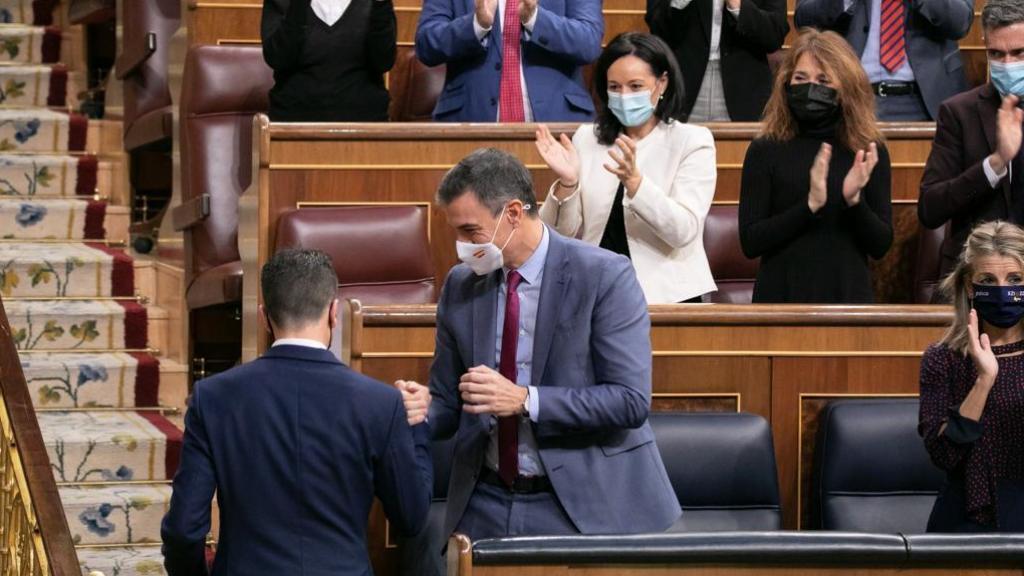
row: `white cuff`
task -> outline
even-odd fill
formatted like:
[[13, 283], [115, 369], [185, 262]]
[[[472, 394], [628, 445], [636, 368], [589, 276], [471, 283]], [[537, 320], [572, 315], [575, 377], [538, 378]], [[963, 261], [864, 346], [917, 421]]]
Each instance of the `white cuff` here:
[[581, 184], [579, 180], [570, 195], [564, 199], [559, 199], [554, 192], [556, 189], [560, 187], [560, 180], [556, 180], [550, 188], [548, 197], [554, 200], [559, 207], [560, 207], [572, 200], [578, 195], [581, 188]]
[[849, 12], [852, 5], [853, 5], [854, 1], [855, 0], [844, 0], [844, 12]]
[[538, 17], [539, 9], [539, 4], [535, 8], [531, 17], [527, 22], [522, 25], [525, 30], [529, 33], [532, 34], [535, 25]]
[[473, 22], [473, 26], [475, 34], [478, 40], [483, 43], [488, 35], [491, 31], [493, 27], [484, 28], [478, 21], [474, 14]]
[[686, 8], [693, 0], [670, 0], [670, 8], [681, 10]]
[[738, 17], [740, 13], [740, 8], [733, 8], [726, 6], [726, 10], [733, 16], [737, 18], [739, 18]]
[[991, 188], [996, 188], [1001, 180], [1006, 177], [1009, 171], [1008, 166], [1004, 168], [1002, 174], [996, 174], [993, 167], [991, 166], [990, 157], [986, 157], [983, 161], [983, 170], [989, 183]]
[[527, 408], [529, 413], [530, 420], [535, 423], [538, 422], [539, 412], [539, 392], [537, 387], [533, 386], [528, 386]]

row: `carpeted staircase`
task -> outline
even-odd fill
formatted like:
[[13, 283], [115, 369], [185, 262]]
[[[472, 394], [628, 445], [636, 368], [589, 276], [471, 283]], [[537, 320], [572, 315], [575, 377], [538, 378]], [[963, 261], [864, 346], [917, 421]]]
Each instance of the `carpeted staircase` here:
[[137, 263], [122, 247], [128, 236], [129, 210], [111, 203], [97, 176], [105, 162], [88, 153], [89, 120], [68, 112], [69, 70], [61, 61], [62, 31], [34, 0], [0, 0], [0, 69], [0, 286], [72, 536], [84, 574], [99, 570], [107, 576], [164, 575], [159, 547], [159, 525], [169, 503], [169, 481], [178, 465], [182, 434], [159, 405], [162, 374], [172, 362], [161, 360], [151, 348], [154, 312], [136, 292]]

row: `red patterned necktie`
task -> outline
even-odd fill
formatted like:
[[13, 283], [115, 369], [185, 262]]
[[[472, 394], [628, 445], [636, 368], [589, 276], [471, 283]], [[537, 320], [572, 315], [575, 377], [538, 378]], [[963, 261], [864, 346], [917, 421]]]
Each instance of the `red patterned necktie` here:
[[504, 122], [525, 122], [525, 114], [520, 76], [521, 56], [520, 36], [521, 34], [518, 13], [518, 0], [507, 0], [502, 21], [502, 34], [503, 44], [500, 89], [499, 112], [499, 121]]
[[[507, 290], [505, 312], [503, 326], [499, 371], [502, 376], [514, 383], [516, 382], [517, 372], [516, 362], [519, 326], [519, 298], [516, 290], [523, 277], [516, 271], [511, 271], [507, 276]], [[518, 473], [518, 416], [507, 416], [498, 419], [498, 444], [499, 452], [498, 473], [501, 479], [511, 488]]]
[[905, 28], [904, 23], [905, 14], [902, 0], [882, 0], [879, 51], [880, 62], [887, 71], [894, 72], [903, 64], [906, 58], [904, 32]]

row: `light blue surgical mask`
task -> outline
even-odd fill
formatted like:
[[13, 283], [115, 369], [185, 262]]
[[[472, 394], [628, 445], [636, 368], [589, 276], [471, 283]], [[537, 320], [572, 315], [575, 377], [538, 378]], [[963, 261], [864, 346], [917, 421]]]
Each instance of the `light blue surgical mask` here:
[[652, 92], [648, 90], [626, 94], [608, 91], [608, 107], [618, 120], [626, 127], [635, 127], [643, 125], [653, 114], [655, 109], [651, 101]]
[[1003, 97], [1013, 94], [1019, 97], [1024, 97], [1024, 61], [1006, 63], [989, 60], [990, 72], [990, 77], [993, 84]]

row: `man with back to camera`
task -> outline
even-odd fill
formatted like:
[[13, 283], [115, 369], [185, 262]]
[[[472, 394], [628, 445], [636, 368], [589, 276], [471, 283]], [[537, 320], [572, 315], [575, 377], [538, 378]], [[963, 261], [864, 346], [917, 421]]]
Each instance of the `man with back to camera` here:
[[1023, 112], [1019, 106], [1024, 94], [1024, 4], [1018, 0], [989, 0], [981, 14], [984, 41], [990, 68], [990, 82], [949, 99], [940, 107], [933, 145], [921, 180], [918, 213], [922, 225], [934, 229], [950, 223], [949, 231], [941, 249], [941, 277], [953, 269], [969, 233], [977, 224], [994, 220], [1003, 220], [1024, 226], [1024, 166], [1021, 154]]
[[336, 275], [328, 255], [316, 250], [285, 250], [274, 255], [264, 266], [260, 278], [264, 303], [260, 308], [261, 322], [276, 340], [261, 358], [196, 383], [186, 415], [184, 443], [169, 510], [161, 525], [165, 565], [170, 576], [207, 574], [204, 545], [210, 526], [210, 505], [215, 489], [220, 513], [220, 536], [212, 573], [256, 575], [366, 575], [371, 573], [366, 542], [367, 519], [375, 496], [379, 498], [392, 525], [405, 534], [416, 534], [424, 524], [431, 499], [432, 475], [427, 424], [409, 425], [408, 418], [423, 415], [405, 413], [401, 394], [396, 389], [350, 370], [328, 350], [333, 326], [337, 323]]
[[456, 235], [460, 263], [450, 271], [438, 303], [435, 354], [428, 388], [413, 382], [399, 382], [409, 413], [422, 413], [427, 406], [434, 439], [456, 436], [444, 533], [461, 532], [475, 539], [506, 536], [656, 532], [665, 530], [682, 514], [647, 421], [651, 399], [650, 324], [645, 299], [628, 258], [554, 233], [539, 220], [530, 173], [513, 155], [494, 149], [480, 149], [463, 159], [444, 178], [436, 197]]

